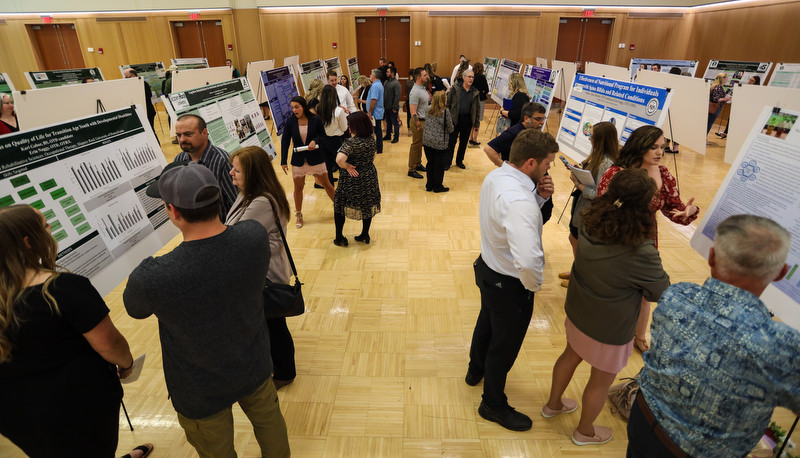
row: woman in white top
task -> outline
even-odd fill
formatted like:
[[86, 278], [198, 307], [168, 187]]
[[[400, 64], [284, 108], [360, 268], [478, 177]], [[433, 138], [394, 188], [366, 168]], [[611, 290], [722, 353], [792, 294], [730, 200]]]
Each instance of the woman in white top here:
[[344, 140], [348, 131], [347, 118], [347, 114], [341, 107], [339, 103], [337, 92], [334, 87], [330, 85], [326, 85], [322, 90], [319, 103], [317, 107], [317, 114], [323, 122], [325, 132], [325, 136], [319, 139], [319, 143], [324, 152], [326, 165], [330, 182], [333, 183], [338, 180], [333, 177], [333, 173], [339, 168], [335, 161], [336, 155]]
[[[239, 194], [227, 216], [225, 224], [232, 225], [242, 220], [256, 220], [267, 230], [270, 250], [270, 259], [267, 278], [276, 283], [288, 284], [291, 274], [290, 265], [276, 219], [276, 211], [279, 218], [281, 228], [285, 234], [290, 213], [289, 204], [284, 190], [276, 175], [268, 153], [260, 147], [250, 146], [239, 149], [230, 155], [232, 169], [230, 173], [233, 183], [239, 190]], [[274, 368], [273, 380], [277, 389], [292, 382], [296, 375], [293, 340], [287, 326], [285, 318], [266, 319], [270, 337], [270, 350]]]

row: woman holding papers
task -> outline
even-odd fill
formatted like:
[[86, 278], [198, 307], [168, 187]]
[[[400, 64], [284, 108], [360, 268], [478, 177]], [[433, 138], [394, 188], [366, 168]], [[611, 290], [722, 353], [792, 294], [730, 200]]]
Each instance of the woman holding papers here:
[[528, 91], [522, 74], [518, 73], [513, 73], [509, 79], [509, 97], [511, 97], [511, 110], [501, 110], [500, 114], [508, 118], [510, 122], [510, 127], [520, 122], [522, 117], [521, 114], [523, 105], [527, 102], [531, 102], [531, 97]]
[[542, 407], [541, 414], [547, 418], [577, 410], [579, 404], [574, 400], [562, 397], [578, 365], [584, 360], [591, 365], [591, 374], [582, 395], [582, 410], [571, 440], [577, 445], [601, 445], [613, 438], [611, 428], [593, 425], [604, 406], [608, 391], [616, 376], [627, 364], [632, 351], [635, 330], [642, 297], [657, 301], [669, 284], [669, 277], [664, 271], [658, 251], [649, 237], [655, 224], [649, 207], [656, 192], [656, 184], [645, 170], [630, 168], [619, 172], [611, 181], [604, 195], [595, 199], [584, 213], [572, 272], [573, 278], [568, 287], [565, 305], [566, 318], [565, 325], [567, 346], [554, 365], [550, 393], [547, 403]]
[[[570, 178], [575, 185], [576, 189], [573, 202], [572, 215], [569, 227], [570, 232], [569, 239], [574, 254], [576, 249], [579, 229], [581, 225], [581, 212], [587, 208], [591, 202], [597, 195], [597, 184], [606, 172], [619, 157], [619, 145], [617, 131], [613, 123], [607, 122], [599, 122], [593, 126], [590, 138], [592, 149], [588, 158], [581, 163], [582, 168], [591, 172], [594, 185], [581, 184], [574, 173], [570, 172]], [[561, 285], [567, 288], [570, 275], [570, 271], [558, 274], [562, 280]]]
[[[50, 225], [39, 211], [27, 205], [13, 205], [0, 210], [0, 406], [0, 434], [8, 438], [30, 456], [114, 456], [117, 448], [122, 390], [119, 379], [131, 375], [134, 360], [127, 342], [111, 321], [108, 307], [87, 278], [65, 272], [55, 264], [58, 246], [50, 231]], [[131, 451], [131, 456], [142, 456], [143, 449]]]
[[[649, 176], [655, 180], [658, 190], [651, 202], [651, 217], [655, 222], [655, 214], [660, 210], [664, 216], [676, 223], [684, 225], [688, 225], [698, 217], [699, 209], [693, 202], [693, 197], [684, 204], [678, 191], [676, 181], [666, 166], [659, 164], [664, 155], [665, 140], [661, 129], [654, 126], [642, 126], [633, 132], [621, 150], [619, 159], [603, 176], [598, 185], [597, 194], [602, 196], [608, 188], [611, 178], [622, 170], [629, 168], [638, 168], [647, 170]], [[650, 305], [646, 300], [642, 300], [642, 309], [637, 326], [635, 341], [636, 348], [643, 352], [649, 349], [646, 334], [649, 327]], [[658, 247], [657, 225], [653, 224], [653, 229], [650, 238], [654, 240], [656, 248]]]
[[[257, 221], [267, 230], [269, 243], [270, 259], [267, 276], [273, 283], [288, 284], [291, 276], [290, 264], [279, 228], [286, 234], [287, 224], [290, 214], [290, 207], [284, 190], [276, 175], [267, 152], [257, 146], [248, 146], [233, 152], [230, 157], [232, 168], [230, 173], [233, 183], [239, 190], [237, 198], [227, 216], [225, 224], [232, 225], [242, 220], [252, 219]], [[270, 340], [270, 351], [273, 362], [273, 378], [276, 390], [292, 382], [296, 378], [295, 351], [293, 340], [284, 318], [266, 319]]]

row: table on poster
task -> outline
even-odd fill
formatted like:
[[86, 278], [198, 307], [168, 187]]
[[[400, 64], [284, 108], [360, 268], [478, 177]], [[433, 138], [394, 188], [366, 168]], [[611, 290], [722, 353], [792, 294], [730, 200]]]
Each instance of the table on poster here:
[[275, 147], [257, 101], [247, 79], [243, 77], [236, 79], [175, 93], [169, 94], [169, 100], [176, 117], [186, 114], [196, 114], [206, 121], [210, 142], [230, 153], [247, 146], [258, 146], [264, 149], [273, 159], [276, 155]]
[[40, 210], [50, 225], [50, 230], [58, 245], [57, 263], [72, 272], [89, 278], [103, 296], [119, 284], [144, 257], [152, 255], [177, 234], [177, 229], [169, 223], [162, 200], [145, 196], [145, 189], [161, 172], [166, 162], [157, 140], [149, 127], [145, 112], [139, 107], [122, 109], [0, 137], [0, 207], [18, 204], [28, 204]]
[[778, 63], [769, 80], [768, 86], [788, 88], [800, 88], [800, 63]]
[[352, 87], [350, 88], [351, 92], [359, 87], [358, 81], [357, 81], [360, 75], [357, 58], [353, 57], [347, 59], [348, 70], [350, 77], [350, 82]]
[[494, 101], [501, 106], [503, 105], [503, 99], [508, 98], [509, 92], [509, 82], [510, 76], [514, 73], [519, 73], [522, 68], [522, 64], [508, 59], [502, 59], [498, 68], [494, 81], [494, 85], [491, 91], [491, 96]]
[[261, 72], [261, 79], [268, 99], [273, 121], [275, 125], [278, 135], [282, 135], [287, 119], [293, 115], [291, 108], [290, 102], [292, 98], [299, 95], [291, 68], [286, 66], [270, 70]]
[[527, 65], [523, 75], [529, 95], [531, 96], [531, 101], [539, 103], [545, 106], [546, 110], [546, 117], [549, 112], [552, 102], [560, 77], [560, 71], [529, 65]]
[[800, 174], [800, 129], [797, 122], [800, 106], [793, 109], [764, 106], [750, 131], [749, 135], [691, 240], [691, 246], [700, 254], [707, 257], [715, 236], [717, 226], [728, 217], [737, 214], [751, 214], [770, 218], [789, 231], [792, 237], [791, 247], [787, 261], [790, 270], [781, 281], [771, 283], [760, 297], [766, 304], [782, 321], [800, 330], [800, 190], [797, 186], [797, 178]]
[[490, 93], [493, 91], [496, 74], [499, 63], [499, 58], [485, 57], [484, 62], [484, 71], [488, 84]]
[[636, 129], [645, 125], [654, 125], [659, 127], [663, 124], [671, 98], [670, 92], [666, 89], [582, 74], [577, 74], [566, 103], [566, 107], [557, 135], [557, 139], [564, 152], [574, 160], [580, 162], [587, 158], [591, 150], [590, 137], [593, 125], [598, 122], [607, 121], [615, 125], [620, 136], [620, 143], [624, 144], [631, 133]]
[[728, 76], [728, 81], [725, 85], [728, 89], [736, 84], [746, 84], [752, 76], [759, 76], [761, 81], [761, 85], [766, 85], [766, 79], [773, 62], [753, 62], [735, 61], [711, 60], [703, 76], [707, 80], [714, 80], [719, 73], [726, 73]]
[[0, 93], [4, 93], [11, 94], [15, 89], [11, 80], [7, 73], [0, 73]]
[[153, 93], [155, 94], [153, 102], [158, 102], [157, 98], [164, 94], [161, 92], [162, 84], [166, 77], [166, 71], [163, 62], [155, 62], [153, 63], [122, 65], [119, 67], [122, 75], [124, 78], [124, 71], [128, 68], [134, 69], [139, 77], [143, 78], [150, 86]]
[[308, 91], [311, 82], [316, 79], [324, 81], [325, 79], [325, 72], [322, 60], [318, 59], [316, 60], [300, 64], [300, 75], [301, 81], [304, 91]]
[[25, 72], [25, 76], [32, 88], [35, 89], [47, 88], [73, 84], [81, 84], [83, 80], [90, 78], [99, 81], [104, 81], [103, 74], [99, 68], [96, 67], [92, 68], [88, 68], [60, 70]]
[[208, 68], [209, 66], [208, 62], [206, 58], [171, 58], [171, 64], [177, 66], [177, 70], [184, 70], [195, 69], [199, 67]]
[[682, 72], [687, 72], [694, 78], [697, 69], [698, 61], [684, 60], [655, 59], [637, 58], [632, 58], [630, 62], [629, 68], [631, 76], [631, 80], [635, 79], [637, 73], [641, 66], [645, 66], [644, 70], [652, 70], [652, 65], [657, 63], [660, 67], [660, 72], [664, 73], [668, 73], [672, 67], [676, 67], [680, 68]]

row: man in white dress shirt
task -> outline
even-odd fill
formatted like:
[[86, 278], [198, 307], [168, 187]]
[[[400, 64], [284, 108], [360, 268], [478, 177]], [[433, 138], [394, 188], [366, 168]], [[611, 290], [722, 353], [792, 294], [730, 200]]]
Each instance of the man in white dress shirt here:
[[329, 70], [327, 73], [327, 82], [336, 89], [340, 107], [344, 109], [347, 114], [357, 111], [352, 94], [349, 92], [348, 88], [338, 84], [338, 76], [336, 70]]
[[469, 366], [465, 380], [471, 386], [477, 385], [484, 377], [483, 399], [478, 410], [480, 416], [513, 431], [525, 431], [532, 427], [531, 419], [509, 406], [504, 390], [507, 375], [514, 363], [520, 349], [533, 313], [534, 293], [540, 290], [543, 279], [544, 256], [541, 238], [542, 230], [542, 216], [540, 208], [554, 192], [552, 181], [544, 178], [559, 148], [553, 137], [536, 129], [526, 129], [516, 137], [511, 148], [509, 160], [487, 175], [481, 187], [479, 214], [481, 233], [481, 254], [474, 264], [476, 282], [481, 294], [481, 308], [473, 334]]

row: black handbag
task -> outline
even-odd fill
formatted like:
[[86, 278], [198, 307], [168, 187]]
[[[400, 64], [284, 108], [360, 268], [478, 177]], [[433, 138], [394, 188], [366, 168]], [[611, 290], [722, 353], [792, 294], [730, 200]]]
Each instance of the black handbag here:
[[283, 243], [295, 280], [294, 285], [278, 283], [273, 282], [269, 279], [265, 279], [265, 285], [263, 291], [263, 296], [264, 310], [266, 319], [281, 318], [296, 316], [303, 314], [305, 310], [304, 300], [301, 288], [302, 284], [299, 280], [296, 268], [284, 234], [278, 214], [272, 200], [268, 198], [276, 219], [276, 223], [282, 239]]

